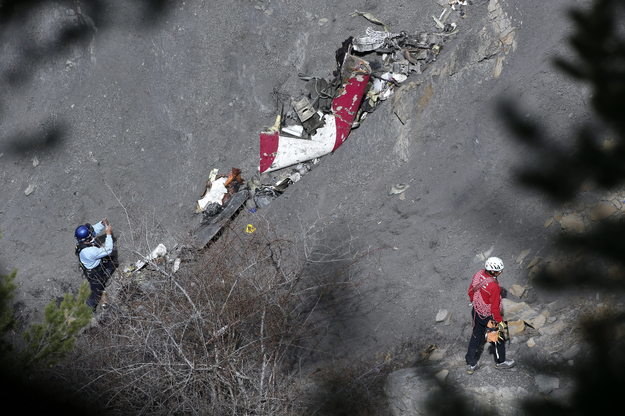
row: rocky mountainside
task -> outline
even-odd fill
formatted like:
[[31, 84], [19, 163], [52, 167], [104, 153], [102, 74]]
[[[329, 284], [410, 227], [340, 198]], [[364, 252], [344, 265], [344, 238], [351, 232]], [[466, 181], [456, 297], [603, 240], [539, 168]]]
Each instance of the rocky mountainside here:
[[[572, 367], [583, 350], [576, 328], [578, 316], [603, 304], [603, 299], [540, 292], [532, 284], [532, 269], [539, 264], [557, 264], [549, 240], [559, 229], [580, 230], [598, 219], [620, 214], [624, 198], [616, 194], [600, 203], [556, 212], [549, 203], [518, 185], [514, 173], [531, 155], [504, 125], [498, 112], [502, 98], [510, 99], [555, 135], [587, 116], [588, 91], [552, 68], [551, 57], [570, 55], [565, 41], [572, 25], [565, 12], [572, 2], [559, 1], [521, 3], [504, 0], [383, 2], [364, 0], [305, 2], [298, 0], [203, 1], [177, 2], [152, 26], [141, 27], [125, 11], [139, 13], [126, 4], [98, 26], [97, 18], [87, 41], [67, 50], [61, 59], [53, 56], [38, 62], [28, 83], [11, 84], [3, 104], [0, 156], [3, 199], [0, 211], [2, 266], [18, 269], [16, 309], [23, 324], [40, 319], [44, 304], [79, 286], [83, 278], [75, 265], [73, 230], [77, 225], [107, 216], [114, 227], [121, 268], [128, 267], [162, 243], [167, 248], [170, 263], [188, 254], [201, 216], [194, 212], [211, 169], [241, 168], [245, 179], [273, 185], [286, 171], [258, 175], [258, 133], [275, 122], [279, 94], [297, 96], [305, 87], [299, 75], [329, 78], [335, 66], [335, 52], [349, 36], [360, 36], [379, 19], [393, 32], [441, 32], [440, 16], [456, 26], [425, 70], [414, 74], [359, 125], [337, 151], [324, 157], [268, 206], [242, 210], [233, 226], [243, 236], [246, 223], [288, 241], [306, 241], [298, 256], [310, 262], [309, 273], [337, 273], [347, 289], [337, 298], [318, 307], [316, 319], [328, 321], [325, 331], [300, 359], [306, 374], [312, 375], [360, 361], [394, 364], [384, 389], [392, 415], [416, 415], [425, 391], [421, 386], [427, 373], [482, 403], [497, 406], [503, 415], [520, 413], [516, 398], [568, 395], [573, 387], [569, 378], [533, 367], [534, 359], [553, 360]], [[485, 352], [480, 370], [468, 376], [463, 361], [471, 325], [465, 292], [470, 277], [490, 254], [501, 257], [507, 266], [501, 284], [509, 289], [505, 318], [513, 322], [510, 354], [519, 364], [508, 372], [493, 369]], [[28, 41], [43, 42], [56, 22], [86, 20], [88, 11], [61, 3], [39, 10], [28, 30]], [[18, 61], [22, 35], [14, 25], [4, 33], [10, 58], [1, 65], [4, 72]], [[59, 131], [58, 139], [39, 142], [41, 131]]]

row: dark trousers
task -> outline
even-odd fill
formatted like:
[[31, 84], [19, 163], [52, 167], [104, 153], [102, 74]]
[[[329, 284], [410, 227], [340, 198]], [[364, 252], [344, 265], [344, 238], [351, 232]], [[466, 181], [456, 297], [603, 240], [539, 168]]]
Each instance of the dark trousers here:
[[[467, 353], [465, 357], [466, 363], [470, 365], [476, 365], [480, 357], [482, 348], [485, 343], [486, 325], [492, 319], [492, 316], [482, 318], [472, 309], [473, 330], [469, 344]], [[505, 352], [505, 341], [501, 341], [494, 344], [495, 352], [495, 362], [500, 363], [506, 361]]]
[[103, 260], [98, 266], [93, 269], [84, 269], [84, 273], [86, 278], [89, 283], [91, 291], [90, 295], [86, 301], [86, 304], [94, 310], [96, 309], [106, 285], [110, 277], [110, 271], [106, 264]]

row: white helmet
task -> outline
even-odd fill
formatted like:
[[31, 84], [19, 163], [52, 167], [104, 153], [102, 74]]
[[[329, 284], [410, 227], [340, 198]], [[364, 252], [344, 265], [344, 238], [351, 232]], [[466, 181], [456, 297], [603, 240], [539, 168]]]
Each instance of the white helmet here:
[[496, 257], [491, 257], [486, 260], [485, 265], [485, 270], [493, 272], [499, 272], [503, 270], [504, 268], [504, 264], [502, 260], [500, 258]]

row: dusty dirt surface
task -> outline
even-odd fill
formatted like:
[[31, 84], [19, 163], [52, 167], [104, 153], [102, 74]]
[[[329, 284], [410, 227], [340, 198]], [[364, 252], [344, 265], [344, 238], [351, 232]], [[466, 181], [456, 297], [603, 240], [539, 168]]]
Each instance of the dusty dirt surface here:
[[[130, 264], [161, 242], [171, 249], [188, 244], [199, 217], [193, 212], [211, 169], [241, 168], [246, 178], [258, 172], [258, 132], [273, 123], [277, 108], [274, 91], [296, 95], [305, 87], [297, 73], [328, 78], [334, 68], [334, 52], [347, 37], [362, 34], [371, 23], [353, 11], [370, 12], [395, 31], [436, 31], [432, 16], [439, 16], [446, 1], [350, 1], [250, 0], [178, 2], [155, 26], [144, 27], [129, 19], [95, 32], [89, 42], [61, 57], [42, 60], [26, 84], [8, 87], [2, 98], [0, 242], [3, 269], [18, 269], [16, 307], [24, 321], [38, 319], [45, 303], [79, 286], [83, 279], [75, 263], [73, 229], [78, 225], [107, 216], [113, 225], [121, 264]], [[327, 332], [310, 362], [363, 354], [381, 354], [408, 338], [422, 344], [448, 344], [448, 354], [464, 353], [470, 325], [466, 293], [469, 277], [482, 266], [483, 254], [498, 255], [506, 264], [502, 285], [528, 284], [527, 263], [548, 251], [546, 220], [552, 215], [551, 206], [515, 184], [514, 169], [526, 162], [529, 152], [516, 144], [496, 113], [500, 98], [510, 98], [553, 132], [565, 131], [586, 114], [587, 92], [553, 69], [551, 58], [568, 54], [565, 40], [571, 27], [564, 11], [585, 1], [516, 2], [474, 0], [463, 17], [454, 14], [459, 29], [424, 73], [414, 76], [349, 135], [348, 141], [266, 208], [255, 213], [243, 212], [241, 221], [260, 227], [270, 226], [286, 238], [308, 238], [308, 254], [324, 272], [336, 268], [338, 276], [352, 283], [343, 300], [319, 311], [330, 317]], [[56, 19], [74, 18], [77, 10], [56, 4], [53, 13], [41, 12], [41, 25], [26, 26], [31, 39], [43, 38]], [[17, 135], [52, 127], [62, 130], [59, 140], [20, 149], [27, 140]], [[435, 329], [435, 315], [444, 307], [452, 316], [447, 327]], [[410, 185], [402, 194], [389, 194], [396, 183]], [[18, 50], [23, 40], [13, 27], [12, 45]], [[280, 172], [260, 178], [270, 184]], [[13, 63], [3, 58], [3, 70]]]

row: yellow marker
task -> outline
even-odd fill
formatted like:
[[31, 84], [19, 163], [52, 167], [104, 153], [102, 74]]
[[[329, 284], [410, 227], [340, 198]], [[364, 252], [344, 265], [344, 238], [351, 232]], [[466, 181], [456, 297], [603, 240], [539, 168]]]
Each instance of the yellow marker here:
[[252, 224], [247, 224], [246, 229], [245, 228], [246, 233], [253, 233], [257, 230], [256, 229]]

